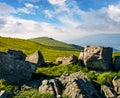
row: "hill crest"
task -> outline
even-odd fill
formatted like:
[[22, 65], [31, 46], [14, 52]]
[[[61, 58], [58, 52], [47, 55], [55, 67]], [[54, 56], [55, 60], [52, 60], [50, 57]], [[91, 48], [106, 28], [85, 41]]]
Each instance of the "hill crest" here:
[[61, 50], [67, 50], [78, 51], [82, 51], [83, 49], [83, 47], [77, 45], [65, 43], [66, 42], [59, 41], [52, 38], [46, 37], [39, 37], [30, 39], [29, 40], [42, 44], [50, 47], [54, 49]]

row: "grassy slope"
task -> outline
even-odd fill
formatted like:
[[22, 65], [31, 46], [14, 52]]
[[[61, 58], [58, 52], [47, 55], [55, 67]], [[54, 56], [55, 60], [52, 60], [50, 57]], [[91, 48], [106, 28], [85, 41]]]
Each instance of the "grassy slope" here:
[[60, 41], [55, 40], [51, 38], [45, 37], [37, 37], [39, 38], [34, 38], [29, 40], [34, 41], [44, 45], [49, 46], [52, 48], [60, 50], [74, 50], [78, 51], [79, 50], [83, 50], [83, 47], [75, 45], [68, 44]]
[[62, 56], [69, 55], [73, 54], [78, 56], [79, 54], [79, 52], [68, 51], [56, 50], [50, 48], [50, 47], [39, 44], [31, 41], [21, 39], [13, 38], [0, 37], [0, 51], [7, 51], [7, 49], [12, 49], [21, 50], [28, 55], [33, 53], [37, 50], [40, 50], [43, 54], [44, 57], [46, 61], [55, 61], [57, 57]]

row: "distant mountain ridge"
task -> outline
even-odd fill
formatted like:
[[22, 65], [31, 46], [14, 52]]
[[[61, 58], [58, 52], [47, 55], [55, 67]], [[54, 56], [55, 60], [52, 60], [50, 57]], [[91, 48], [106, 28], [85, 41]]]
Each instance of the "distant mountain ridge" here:
[[112, 47], [115, 53], [115, 51], [120, 51], [120, 34], [96, 34], [98, 35], [93, 35], [82, 37], [78, 39], [67, 41], [67, 42], [71, 43], [75, 44], [74, 43], [78, 45], [84, 46], [89, 45], [100, 45], [101, 46]]
[[83, 51], [83, 47], [76, 45], [72, 44], [68, 44], [64, 42], [59, 41], [52, 38], [44, 37], [39, 37], [30, 39], [29, 40], [42, 44], [50, 47], [54, 49], [61, 50], [65, 50], [78, 51]]

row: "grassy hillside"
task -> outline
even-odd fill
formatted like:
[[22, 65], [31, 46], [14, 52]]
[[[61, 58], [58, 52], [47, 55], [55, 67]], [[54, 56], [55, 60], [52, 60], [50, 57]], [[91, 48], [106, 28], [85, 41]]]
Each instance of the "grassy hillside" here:
[[12, 49], [21, 50], [28, 55], [33, 53], [37, 50], [40, 50], [42, 53], [46, 61], [55, 61], [57, 57], [65, 55], [69, 55], [73, 54], [78, 56], [79, 54], [79, 52], [70, 51], [56, 50], [50, 48], [50, 47], [43, 45], [42, 45], [38, 43], [27, 40], [20, 39], [14, 38], [0, 37], [0, 51], [7, 51], [7, 49]]
[[37, 37], [39, 38], [34, 38], [29, 40], [34, 41], [36, 42], [50, 47], [54, 49], [61, 50], [72, 50], [77, 51], [81, 50], [82, 52], [83, 48], [83, 47], [77, 45], [69, 44], [59, 41], [55, 40], [51, 38], [45, 37]]

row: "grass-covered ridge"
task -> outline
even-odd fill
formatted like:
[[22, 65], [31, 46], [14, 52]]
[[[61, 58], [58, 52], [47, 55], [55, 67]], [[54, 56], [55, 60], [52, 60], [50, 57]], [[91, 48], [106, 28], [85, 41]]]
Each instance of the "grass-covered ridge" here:
[[50, 47], [54, 49], [61, 50], [68, 50], [81, 51], [83, 50], [83, 47], [77, 45], [69, 44], [56, 40], [51, 38], [45, 37], [37, 37], [39, 38], [35, 38], [29, 39], [32, 41], [45, 45]]
[[74, 55], [78, 56], [79, 54], [78, 50], [77, 52], [73, 51], [58, 50], [52, 49], [49, 47], [35, 42], [29, 41], [31, 40], [26, 40], [15, 38], [0, 37], [0, 51], [7, 51], [7, 49], [9, 49], [22, 50], [25, 54], [29, 55], [33, 53], [37, 50], [40, 50], [42, 53], [46, 61], [55, 61], [57, 57], [61, 56], [70, 55], [74, 54]]

